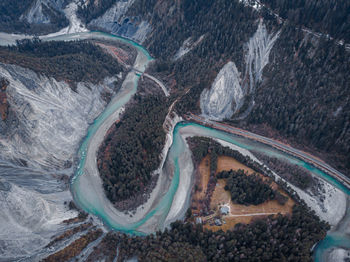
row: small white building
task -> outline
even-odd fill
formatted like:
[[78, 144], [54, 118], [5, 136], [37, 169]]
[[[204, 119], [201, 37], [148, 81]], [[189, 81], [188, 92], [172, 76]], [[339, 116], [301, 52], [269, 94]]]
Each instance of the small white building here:
[[220, 209], [221, 216], [222, 215], [228, 215], [230, 211], [229, 207], [227, 206], [222, 206]]

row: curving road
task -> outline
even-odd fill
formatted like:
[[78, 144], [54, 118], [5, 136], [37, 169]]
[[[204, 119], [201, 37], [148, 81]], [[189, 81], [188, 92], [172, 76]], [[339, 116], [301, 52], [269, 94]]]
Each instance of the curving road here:
[[227, 132], [248, 138], [271, 146], [292, 155], [305, 161], [311, 164], [325, 172], [340, 181], [345, 186], [350, 189], [350, 179], [341, 173], [324, 162], [320, 159], [300, 150], [294, 148], [275, 140], [259, 135], [253, 133], [245, 130], [217, 122], [205, 119], [199, 116], [192, 114], [190, 114], [185, 117], [188, 120], [192, 120], [206, 126], [212, 127]]
[[142, 72], [134, 68], [133, 67], [133, 71], [134, 71], [142, 76], [146, 77], [152, 80], [158, 85], [160, 86], [166, 97], [168, 97], [170, 95], [165, 85], [159, 80], [153, 76], [150, 75], [144, 72]]

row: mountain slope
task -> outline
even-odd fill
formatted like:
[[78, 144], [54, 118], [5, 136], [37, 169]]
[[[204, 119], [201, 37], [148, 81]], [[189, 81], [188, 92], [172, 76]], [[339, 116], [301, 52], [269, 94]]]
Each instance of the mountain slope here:
[[54, 32], [68, 25], [68, 21], [63, 12], [66, 2], [65, 0], [26, 0], [20, 1], [6, 0], [2, 0], [0, 4], [0, 32], [17, 33], [38, 34], [42, 34], [50, 32]]
[[[331, 157], [334, 164], [344, 172], [349, 174], [350, 162], [349, 134], [350, 130], [349, 121], [350, 117], [349, 104], [350, 91], [349, 66], [350, 52], [340, 39], [347, 39], [346, 29], [350, 24], [343, 11], [339, 13], [334, 11], [341, 9], [348, 10], [348, 3], [340, 0], [335, 6], [334, 1], [324, 0], [322, 5], [310, 0], [289, 5], [287, 1], [262, 1], [265, 6], [256, 7], [253, 1], [233, 1], [221, 0], [208, 2], [199, 0], [175, 2], [166, 0], [148, 1], [139, 0], [135, 2], [128, 12], [129, 15], [137, 15], [152, 24], [153, 28], [145, 43], [154, 56], [160, 58], [153, 68], [154, 73], [169, 79], [174, 95], [189, 91], [177, 105], [177, 110], [181, 113], [191, 112], [200, 113], [199, 101], [202, 90], [213, 85], [215, 79], [224, 65], [233, 60], [239, 72], [245, 72], [245, 55], [249, 47], [248, 40], [254, 33], [259, 24], [259, 17], [263, 19], [268, 34], [281, 32], [264, 59], [268, 58], [266, 66], [259, 74], [261, 80], [255, 87], [255, 93], [250, 93], [242, 82], [245, 102], [232, 118], [235, 123], [250, 128], [260, 126], [259, 131], [268, 132], [262, 129], [262, 124], [273, 129], [275, 133], [292, 140], [300, 146], [304, 145], [324, 154], [324, 158]], [[172, 59], [181, 49], [189, 38], [195, 41], [202, 37], [201, 41], [178, 59]], [[315, 16], [305, 20], [300, 18], [296, 21], [293, 13], [296, 9], [310, 12]], [[329, 20], [321, 19], [316, 24], [317, 10], [328, 13]], [[326, 36], [333, 33], [337, 40]], [[256, 59], [252, 64], [253, 68], [259, 63]], [[341, 28], [334, 32], [339, 21]], [[278, 10], [282, 17], [276, 16]], [[331, 11], [325, 9], [334, 6]], [[219, 100], [214, 103], [221, 104]], [[318, 33], [318, 29], [324, 34]]]

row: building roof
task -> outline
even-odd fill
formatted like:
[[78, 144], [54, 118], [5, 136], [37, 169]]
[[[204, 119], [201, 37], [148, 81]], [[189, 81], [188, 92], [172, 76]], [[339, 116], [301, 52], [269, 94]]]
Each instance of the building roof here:
[[224, 215], [225, 215], [229, 214], [229, 207], [227, 206], [222, 206], [220, 209], [220, 213]]

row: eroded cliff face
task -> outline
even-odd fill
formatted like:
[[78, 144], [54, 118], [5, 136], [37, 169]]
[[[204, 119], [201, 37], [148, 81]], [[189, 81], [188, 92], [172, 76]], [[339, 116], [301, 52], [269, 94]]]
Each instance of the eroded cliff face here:
[[116, 79], [107, 79], [104, 85], [100, 86], [82, 83], [78, 83], [76, 92], [72, 91], [66, 83], [57, 81], [43, 76], [39, 76], [30, 70], [16, 66], [0, 64], [0, 75], [9, 81], [9, 85], [7, 91], [7, 98], [12, 110], [12, 119], [1, 125], [0, 141], [1, 155], [11, 160], [20, 159], [27, 161], [32, 166], [38, 166], [51, 169], [54, 167], [61, 168], [66, 161], [71, 161], [78, 144], [91, 122], [103, 109], [106, 103], [102, 99], [101, 94], [105, 92], [112, 92], [108, 84]]
[[100, 115], [106, 104], [102, 96], [107, 92], [113, 94], [112, 87], [117, 78], [107, 78], [102, 85], [94, 85], [86, 83], [78, 83], [76, 93], [64, 82], [59, 82], [54, 79], [38, 75], [31, 70], [12, 65], [0, 64], [0, 78], [6, 79], [8, 83], [6, 90], [7, 100], [10, 106], [8, 117], [4, 120], [0, 120], [0, 203], [1, 212], [0, 217], [0, 256], [8, 260], [30, 255], [43, 250], [53, 235], [56, 235], [67, 227], [62, 221], [78, 215], [75, 211], [69, 211], [64, 202], [68, 203], [72, 198], [67, 185], [69, 176], [73, 173], [72, 163], [80, 142], [94, 118]]
[[237, 69], [235, 64], [232, 62], [228, 62], [220, 71], [215, 80], [211, 88], [203, 90], [200, 99], [200, 104], [203, 115], [211, 119], [220, 120], [231, 117], [234, 112], [240, 107], [243, 96], [243, 91], [241, 87], [241, 81], [240, 74]]
[[71, 197], [69, 191], [52, 193], [53, 194], [41, 194], [33, 190], [28, 189], [12, 184], [7, 184], [7, 190], [0, 190], [0, 206], [1, 210], [0, 217], [0, 254], [2, 258], [10, 260], [25, 256], [30, 256], [33, 252], [37, 252], [50, 241], [51, 236], [63, 229], [66, 225], [59, 223], [64, 220], [71, 218], [77, 215], [77, 211], [68, 211], [63, 204], [64, 201], [69, 201]]
[[[245, 96], [249, 95], [253, 97], [257, 85], [262, 79], [262, 73], [264, 68], [269, 62], [269, 56], [272, 48], [279, 35], [279, 32], [275, 34], [269, 34], [266, 29], [265, 25], [260, 21], [257, 31], [250, 39], [246, 45], [245, 56], [245, 65], [246, 65], [244, 77], [242, 80], [241, 77], [234, 62], [227, 63], [220, 71], [210, 89], [203, 90], [200, 99], [200, 104], [203, 116], [215, 120], [222, 120], [226, 118], [230, 118], [243, 106]], [[243, 114], [247, 115], [254, 104], [254, 100], [252, 98], [250, 101], [246, 101], [248, 108]]]
[[25, 21], [31, 24], [46, 24], [50, 23], [52, 19], [54, 14], [58, 12], [58, 13], [62, 12], [62, 11], [64, 4], [64, 0], [37, 0], [35, 1], [34, 1], [30, 9], [20, 17], [20, 20]]
[[245, 79], [249, 80], [249, 88], [247, 87], [246, 93], [254, 93], [256, 84], [262, 80], [262, 75], [264, 67], [269, 63], [269, 59], [270, 53], [280, 33], [280, 32], [269, 34], [266, 29], [266, 26], [260, 21], [257, 31], [247, 44], [247, 49], [245, 57], [246, 69], [245, 75], [246, 73]]
[[129, 38], [139, 43], [143, 43], [152, 29], [149, 23], [137, 17], [127, 17], [126, 14], [129, 9], [134, 2], [134, 0], [128, 0], [126, 1], [118, 1], [100, 17], [93, 20], [88, 24], [89, 27], [95, 29], [101, 29], [112, 33], [118, 35]]

